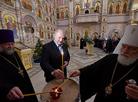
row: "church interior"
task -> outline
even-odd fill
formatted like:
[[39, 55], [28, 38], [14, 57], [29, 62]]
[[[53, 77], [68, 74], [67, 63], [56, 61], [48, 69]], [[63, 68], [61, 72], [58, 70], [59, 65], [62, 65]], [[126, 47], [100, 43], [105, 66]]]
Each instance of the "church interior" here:
[[[119, 38], [121, 39], [124, 33], [125, 29], [127, 25], [138, 25], [138, 0], [0, 0], [0, 29], [9, 29], [13, 31], [14, 35], [15, 44], [16, 50], [20, 57], [26, 69], [34, 67], [37, 69], [37, 72], [41, 71], [39, 75], [44, 73], [40, 70], [40, 66], [37, 64], [32, 65], [33, 56], [36, 46], [38, 42], [42, 50], [42, 45], [49, 42], [53, 39], [53, 35], [57, 29], [63, 29], [68, 44], [70, 48], [69, 50], [71, 55], [73, 55], [71, 64], [69, 66], [70, 68], [74, 68], [74, 66], [78, 66], [75, 68], [83, 67], [107, 55], [98, 49], [94, 49], [94, 56], [87, 56], [80, 55], [85, 51], [81, 51], [76, 48], [80, 46], [80, 39], [88, 37], [92, 38], [93, 40], [98, 39], [108, 39], [108, 37], [113, 38]], [[34, 73], [31, 73], [33, 69], [28, 70], [29, 75], [33, 81], [34, 86], [37, 92], [41, 90], [44, 85], [37, 85], [42, 82], [35, 79], [40, 77], [38, 76], [34, 77]], [[42, 84], [46, 84], [43, 80]], [[71, 48], [75, 47], [75, 50]], [[78, 81], [78, 78], [75, 79]], [[82, 57], [82, 59], [78, 59]], [[94, 60], [91, 58], [95, 58]]]
[[[80, 39], [83, 38], [89, 37], [93, 39], [93, 40], [97, 38], [100, 39], [107, 39], [108, 37], [112, 38], [117, 37], [115, 38], [120, 38], [124, 35], [125, 27], [129, 24], [134, 25], [138, 25], [138, 0], [1, 0], [0, 3], [0, 29], [9, 29], [13, 31], [16, 44], [15, 45], [17, 49], [16, 49], [21, 58], [26, 66], [30, 63], [30, 64], [26, 69], [33, 66], [31, 64], [32, 56], [36, 47], [38, 40], [44, 44], [49, 42], [53, 40], [53, 36], [54, 32], [58, 29], [62, 29], [63, 30], [68, 43], [69, 47], [76, 46], [80, 46]], [[27, 49], [25, 48], [30, 48], [26, 50], [28, 51], [23, 51], [23, 49]]]

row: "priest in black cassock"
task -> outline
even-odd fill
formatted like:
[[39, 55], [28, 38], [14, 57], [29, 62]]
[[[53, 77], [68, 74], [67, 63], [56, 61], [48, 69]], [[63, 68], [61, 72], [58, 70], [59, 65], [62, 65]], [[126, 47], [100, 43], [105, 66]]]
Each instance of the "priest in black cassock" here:
[[137, 42], [138, 34], [138, 25], [128, 25], [126, 28], [125, 32], [123, 37], [119, 43], [113, 54], [109, 55], [108, 55], [95, 63], [88, 66], [84, 68], [78, 70], [74, 70], [70, 72], [70, 76], [74, 77], [79, 75], [80, 77], [80, 86], [81, 102], [84, 102], [91, 97], [96, 94], [94, 102], [138, 102], [138, 85], [135, 83], [138, 83], [138, 40]]
[[18, 55], [14, 50], [14, 40], [13, 31], [4, 29], [1, 29], [0, 32], [0, 102], [38, 102], [36, 96], [32, 96], [24, 97], [23, 94], [35, 93], [34, 92], [34, 90], [32, 86], [31, 82], [25, 69]]

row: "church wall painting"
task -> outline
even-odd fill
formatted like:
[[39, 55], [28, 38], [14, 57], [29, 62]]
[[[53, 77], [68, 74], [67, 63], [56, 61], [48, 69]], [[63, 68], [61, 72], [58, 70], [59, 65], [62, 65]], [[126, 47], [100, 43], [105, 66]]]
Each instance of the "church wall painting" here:
[[14, 37], [16, 39], [18, 39], [17, 30], [17, 26], [15, 18], [11, 15], [8, 14], [4, 16], [4, 18], [7, 29], [9, 29], [13, 31]]
[[45, 4], [46, 12], [48, 15], [48, 7], [47, 3]]
[[100, 7], [101, 9], [100, 4], [100, 2], [97, 2], [95, 6], [95, 10], [96, 10], [98, 14], [100, 11]]
[[93, 40], [97, 38], [98, 38], [98, 33], [96, 31], [93, 35]]
[[68, 0], [64, 0], [64, 3], [67, 4], [68, 4]]
[[14, 0], [0, 0], [3, 2], [8, 5], [13, 6], [14, 6], [13, 1]]
[[[122, 14], [123, 13], [127, 13], [127, 9], [128, 5], [127, 7], [128, 3], [126, 0], [125, 2], [123, 2]], [[138, 8], [138, 5], [137, 6]]]
[[84, 0], [83, 3], [83, 8], [90, 8], [91, 6], [91, 0]]
[[49, 8], [49, 12], [51, 12], [51, 4], [50, 2]]
[[80, 6], [78, 5], [76, 5], [75, 10], [75, 12], [76, 10], [75, 15], [78, 15], [80, 12]]
[[37, 14], [39, 18], [42, 18], [42, 11], [40, 7], [38, 5], [37, 10]]
[[56, 14], [58, 20], [60, 18], [59, 15], [59, 9], [57, 8], [56, 12], [57, 16]]
[[44, 31], [43, 33], [43, 28], [42, 24], [39, 24], [39, 34], [40, 38], [44, 38], [44, 33], [43, 35]]
[[78, 32], [76, 35], [76, 39], [78, 42], [80, 38], [80, 34]]
[[138, 0], [134, 0], [132, 8], [132, 10], [134, 10], [138, 9]]
[[38, 3], [41, 4], [41, 0], [37, 0]]
[[67, 7], [65, 10], [65, 17], [68, 18], [69, 18], [69, 9]]
[[64, 17], [64, 9], [60, 9], [61, 19], [65, 18]]
[[118, 14], [120, 13], [120, 9], [121, 3], [119, 2], [117, 2], [115, 8], [116, 6], [115, 11], [115, 13]]
[[89, 29], [85, 29], [84, 32], [84, 38], [89, 37]]
[[112, 14], [113, 13], [113, 9], [114, 5], [115, 4], [111, 3], [109, 5], [109, 12], [107, 13]]
[[23, 7], [28, 10], [31, 11], [32, 11], [32, 5], [30, 1], [28, 0], [22, 0]]

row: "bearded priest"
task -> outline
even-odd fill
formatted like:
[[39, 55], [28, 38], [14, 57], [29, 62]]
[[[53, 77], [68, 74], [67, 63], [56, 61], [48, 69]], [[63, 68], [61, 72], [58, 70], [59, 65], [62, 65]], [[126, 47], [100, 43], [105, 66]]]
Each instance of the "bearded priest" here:
[[36, 96], [34, 96], [24, 97], [23, 93], [24, 94], [34, 93], [34, 90], [32, 86], [31, 82], [25, 69], [18, 55], [14, 50], [14, 38], [13, 31], [5, 29], [1, 29], [0, 32], [0, 102], [38, 102]]
[[81, 102], [84, 102], [92, 96], [96, 94], [94, 102], [138, 102], [138, 85], [135, 83], [138, 83], [138, 25], [128, 25], [125, 30], [124, 36], [123, 36], [115, 50], [113, 54], [108, 55], [95, 63], [85, 67], [78, 70], [74, 70], [70, 72], [70, 76], [74, 77], [76, 76], [80, 76], [80, 86]]

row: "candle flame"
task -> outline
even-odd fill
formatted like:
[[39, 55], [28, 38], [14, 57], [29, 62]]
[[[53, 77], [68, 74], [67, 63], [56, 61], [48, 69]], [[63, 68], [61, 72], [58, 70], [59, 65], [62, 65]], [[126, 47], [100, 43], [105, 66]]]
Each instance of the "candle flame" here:
[[64, 54], [62, 50], [61, 54], [63, 55]]

